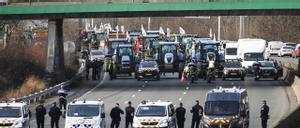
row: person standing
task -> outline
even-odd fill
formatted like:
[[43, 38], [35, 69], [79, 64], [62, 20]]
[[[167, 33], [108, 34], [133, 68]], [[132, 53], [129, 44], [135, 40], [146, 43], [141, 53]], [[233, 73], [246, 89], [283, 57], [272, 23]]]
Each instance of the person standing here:
[[194, 105], [190, 111], [192, 114], [192, 123], [191, 128], [194, 128], [196, 125], [196, 128], [199, 128], [200, 121], [202, 117], [203, 109], [203, 108], [200, 104], [199, 106], [199, 102], [200, 101], [196, 100], [196, 105]]
[[119, 103], [116, 103], [116, 106], [113, 108], [112, 109], [110, 113], [110, 117], [112, 118], [111, 127], [112, 128], [118, 128], [121, 120], [121, 116], [119, 115], [124, 114], [124, 111], [119, 108]]
[[176, 110], [176, 115], [178, 128], [184, 128], [184, 124], [185, 120], [186, 109], [183, 107], [183, 103], [181, 101], [180, 104], [178, 105], [180, 105]]
[[261, 116], [261, 120], [262, 128], [267, 128], [267, 122], [269, 118], [269, 107], [266, 102], [266, 100], [263, 100], [263, 104], [261, 108], [261, 112], [259, 113], [261, 113], [260, 118]]
[[132, 107], [132, 104], [130, 100], [128, 103], [128, 105], [125, 109], [125, 118], [126, 116], [125, 128], [129, 128], [128, 127], [130, 123], [131, 127], [132, 128], [133, 119], [134, 115], [135, 109], [136, 108]]
[[59, 108], [57, 107], [56, 102], [54, 102], [52, 107], [50, 109], [49, 113], [48, 113], [51, 118], [51, 128], [55, 128], [54, 127], [55, 124], [56, 128], [59, 128], [59, 121], [60, 117], [62, 114]]
[[93, 80], [97, 80], [98, 68], [98, 64], [97, 66], [98, 60], [96, 59], [94, 59], [92, 65], [92, 78]]
[[37, 128], [44, 128], [44, 121], [46, 113], [46, 109], [43, 104], [44, 102], [41, 100], [39, 105], [35, 108], [36, 112], [36, 118]]

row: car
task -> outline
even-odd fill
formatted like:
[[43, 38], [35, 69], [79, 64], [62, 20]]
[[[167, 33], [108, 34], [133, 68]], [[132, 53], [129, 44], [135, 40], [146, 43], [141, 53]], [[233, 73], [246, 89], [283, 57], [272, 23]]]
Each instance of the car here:
[[202, 125], [202, 128], [248, 128], [249, 126], [250, 109], [249, 104], [249, 99], [248, 94], [246, 89], [234, 87], [230, 88], [226, 88], [218, 87], [215, 89], [213, 89], [207, 93], [205, 100], [205, 104], [203, 118], [201, 125]]
[[8, 101], [2, 102], [0, 100], [0, 127], [6, 127], [21, 128], [25, 128], [29, 127], [30, 123], [30, 112], [28, 108], [27, 103], [23, 102]]
[[280, 57], [285, 56], [291, 56], [292, 54], [292, 50], [293, 52], [294, 47], [290, 46], [284, 46], [282, 47], [281, 48], [279, 52], [278, 53], [279, 58]]
[[137, 80], [146, 79], [151, 79], [160, 80], [160, 72], [159, 67], [156, 61], [154, 60], [145, 60], [141, 61], [138, 67], [138, 72], [137, 70], [136, 76]]
[[95, 50], [91, 50], [90, 53], [90, 61], [92, 61], [96, 59], [104, 60], [105, 59], [106, 51], [103, 49], [97, 49]]
[[239, 79], [244, 80], [245, 76], [246, 76], [246, 72], [244, 68], [242, 66], [241, 62], [238, 61], [240, 60], [227, 60], [224, 64], [224, 68], [223, 72], [222, 79], [225, 80], [228, 78], [241, 78]]
[[295, 57], [300, 57], [300, 44], [297, 44], [295, 48], [292, 52], [292, 57], [297, 58]]
[[138, 106], [136, 111], [134, 115], [133, 122], [133, 128], [158, 128], [176, 128], [176, 121], [175, 108], [172, 102], [162, 101], [150, 102], [152, 101], [142, 101]]
[[255, 80], [259, 80], [261, 78], [274, 78], [272, 79], [277, 80], [280, 76], [281, 78], [281, 71], [282, 73], [280, 66], [275, 67], [277, 66], [275, 66], [273, 61], [263, 61], [259, 62], [259, 71], [257, 76], [255, 76]]
[[106, 124], [105, 123], [105, 117], [104, 102], [100, 100], [92, 101], [85, 101], [87, 100], [77, 101], [75, 100], [73, 101], [67, 105], [67, 112], [65, 122], [65, 128], [79, 128], [83, 127], [96, 128], [105, 128]]

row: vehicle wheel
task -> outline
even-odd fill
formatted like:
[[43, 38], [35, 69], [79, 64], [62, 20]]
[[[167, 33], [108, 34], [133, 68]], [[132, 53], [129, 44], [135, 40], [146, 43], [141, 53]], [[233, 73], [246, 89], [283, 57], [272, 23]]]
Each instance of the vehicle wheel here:
[[241, 77], [241, 80], [244, 81], [244, 77]]
[[278, 80], [278, 79], [277, 75], [275, 78], [274, 76], [274, 80]]
[[179, 72], [178, 74], [178, 78], [181, 79], [182, 75], [182, 72]]
[[208, 83], [211, 83], [211, 79], [213, 78], [209, 77], [208, 78]]
[[191, 77], [191, 83], [194, 83], [194, 77]]
[[156, 80], [158, 80], [159, 82], [160, 78], [160, 74], [159, 76], [158, 74]]
[[260, 79], [256, 77], [255, 76], [255, 80], [258, 81]]
[[132, 73], [129, 73], [129, 76], [132, 76]]
[[141, 79], [142, 78], [137, 78], [137, 81], [140, 81]]
[[223, 75], [222, 80], [226, 80], [226, 76], [225, 78]]

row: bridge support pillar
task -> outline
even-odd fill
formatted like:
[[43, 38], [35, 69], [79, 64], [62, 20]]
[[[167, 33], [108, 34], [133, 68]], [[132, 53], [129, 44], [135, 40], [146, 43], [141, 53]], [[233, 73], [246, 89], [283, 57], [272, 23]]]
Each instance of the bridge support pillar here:
[[65, 75], [64, 62], [64, 54], [63, 35], [63, 19], [51, 19], [49, 20], [48, 21], [48, 40], [47, 57], [46, 70], [50, 73], [54, 73], [56, 77], [59, 82], [64, 80]]

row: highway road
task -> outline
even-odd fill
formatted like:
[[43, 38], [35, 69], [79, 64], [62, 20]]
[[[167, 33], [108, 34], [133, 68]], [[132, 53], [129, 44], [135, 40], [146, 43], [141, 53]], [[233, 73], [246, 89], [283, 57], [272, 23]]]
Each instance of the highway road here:
[[[260, 121], [259, 114], [262, 100], [267, 100], [268, 104], [270, 107], [270, 116], [269, 125], [273, 126], [290, 112], [295, 106], [296, 99], [294, 97], [292, 89], [288, 86], [286, 86], [284, 82], [280, 81], [265, 80], [259, 81], [254, 81], [252, 77], [247, 77], [245, 81], [231, 80], [226, 81], [218, 80], [209, 84], [205, 81], [199, 80], [194, 84], [188, 85], [187, 83], [171, 77], [172, 74], [167, 74], [168, 78], [164, 78], [159, 81], [140, 81], [130, 78], [122, 78], [110, 81], [106, 74], [103, 81], [98, 83], [98, 85], [92, 90], [80, 97], [80, 99], [95, 100], [102, 98], [105, 104], [106, 118], [106, 124], [109, 128], [111, 120], [109, 116], [110, 109], [115, 106], [116, 102], [120, 103], [120, 106], [123, 110], [126, 106], [127, 101], [132, 101], [135, 107], [143, 100], [149, 100], [153, 101], [162, 100], [171, 101], [177, 106], [181, 100], [183, 102], [184, 106], [187, 110], [185, 127], [190, 127], [191, 121], [191, 113], [188, 112], [195, 103], [195, 100], [199, 100], [201, 105], [204, 105], [204, 100], [207, 92], [217, 86], [229, 87], [236, 86], [240, 86], [248, 90], [250, 101], [250, 128], [256, 128], [260, 127]], [[124, 128], [125, 120], [123, 116], [120, 128]], [[49, 123], [50, 123], [49, 117], [46, 118], [46, 127], [50, 127]], [[63, 118], [60, 122], [60, 126], [64, 128], [64, 121]], [[31, 120], [31, 126], [35, 127], [35, 120]]]

